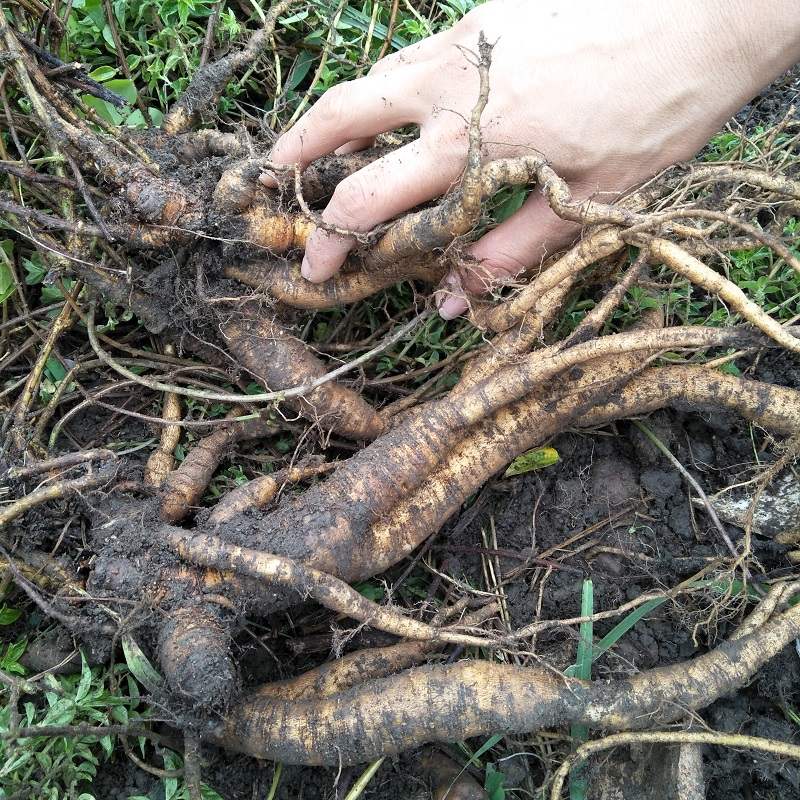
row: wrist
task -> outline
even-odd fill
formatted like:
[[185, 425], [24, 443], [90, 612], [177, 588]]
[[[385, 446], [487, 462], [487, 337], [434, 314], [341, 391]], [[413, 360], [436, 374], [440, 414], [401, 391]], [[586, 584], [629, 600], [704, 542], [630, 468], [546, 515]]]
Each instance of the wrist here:
[[699, 44], [698, 66], [716, 79], [721, 90], [729, 96], [736, 110], [800, 59], [800, 17], [796, 0], [766, 0], [757, 3], [750, 0], [709, 0], [705, 2], [680, 2], [691, 22], [685, 27]]

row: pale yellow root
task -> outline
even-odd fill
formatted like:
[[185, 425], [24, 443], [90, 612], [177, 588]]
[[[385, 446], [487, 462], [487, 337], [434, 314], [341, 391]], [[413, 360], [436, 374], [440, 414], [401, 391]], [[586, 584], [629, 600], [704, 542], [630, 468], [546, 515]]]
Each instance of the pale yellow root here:
[[216, 526], [224, 524], [248, 509], [260, 509], [268, 505], [275, 497], [284, 485], [301, 481], [327, 472], [336, 467], [335, 463], [311, 463], [287, 468], [274, 473], [260, 476], [228, 492], [214, 508], [206, 523], [210, 526]]
[[493, 732], [528, 733], [544, 728], [580, 724], [603, 730], [621, 730], [663, 724], [704, 706], [746, 684], [760, 668], [800, 634], [800, 607], [791, 608], [745, 638], [723, 643], [710, 652], [686, 662], [654, 669], [623, 680], [588, 682], [563, 677], [543, 667], [520, 667], [483, 661], [464, 661], [451, 665], [422, 667], [364, 684], [329, 698], [293, 702], [251, 694], [232, 709], [224, 722], [209, 729], [206, 737], [230, 749], [289, 763], [338, 765], [367, 761], [432, 741], [456, 741]]
[[647, 245], [653, 260], [661, 261], [672, 270], [685, 277], [693, 283], [718, 296], [729, 305], [731, 310], [750, 322], [785, 348], [796, 353], [800, 353], [800, 340], [779, 323], [763, 311], [759, 305], [748, 298], [738, 286], [710, 268], [679, 246], [665, 239], [654, 238], [648, 241]]

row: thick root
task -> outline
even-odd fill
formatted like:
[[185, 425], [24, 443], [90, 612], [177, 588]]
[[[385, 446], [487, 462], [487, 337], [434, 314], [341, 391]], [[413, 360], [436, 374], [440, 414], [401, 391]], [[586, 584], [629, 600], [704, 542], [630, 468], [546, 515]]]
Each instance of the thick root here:
[[445, 274], [446, 267], [432, 259], [419, 259], [395, 263], [378, 271], [368, 271], [341, 272], [326, 282], [319, 284], [310, 283], [301, 276], [299, 263], [268, 265], [259, 263], [242, 265], [232, 265], [225, 268], [224, 275], [267, 293], [277, 300], [291, 307], [310, 310], [318, 310], [332, 308], [362, 300], [383, 289], [406, 280], [420, 280], [432, 284], [438, 283]]
[[229, 453], [232, 445], [239, 442], [267, 435], [271, 429], [261, 418], [220, 427], [197, 444], [189, 453], [180, 466], [166, 477], [163, 486], [163, 495], [160, 507], [160, 515], [165, 521], [173, 523], [182, 520], [200, 500], [218, 466]]
[[265, 592], [272, 586], [283, 587], [296, 593], [302, 598], [311, 597], [328, 609], [348, 616], [377, 629], [400, 637], [424, 641], [479, 646], [486, 646], [492, 644], [492, 639], [468, 635], [445, 629], [435, 628], [423, 622], [407, 617], [387, 606], [381, 606], [363, 596], [343, 581], [333, 576], [303, 565], [291, 559], [225, 543], [220, 537], [175, 530], [171, 532], [161, 531], [165, 541], [182, 558], [192, 563], [218, 570], [225, 570], [266, 583]]
[[198, 604], [179, 608], [171, 612], [161, 632], [159, 646], [159, 659], [169, 686], [180, 697], [203, 708], [223, 709], [227, 707], [238, 685], [238, 675], [230, 653], [229, 642], [230, 637], [227, 627], [222, 623], [218, 610], [209, 605]]
[[746, 637], [719, 645], [716, 649], [691, 661], [655, 669], [628, 679], [590, 683], [563, 677], [543, 668], [514, 666], [483, 661], [466, 661], [451, 665], [423, 667], [367, 683], [329, 698], [290, 702], [252, 693], [231, 710], [224, 723], [210, 727], [206, 738], [230, 749], [287, 763], [336, 765], [358, 763], [402, 751], [426, 742], [460, 740], [493, 732], [528, 733], [544, 728], [581, 724], [604, 730], [619, 730], [665, 723], [706, 705], [744, 685], [765, 664], [800, 634], [800, 608], [794, 607]]
[[[314, 379], [324, 376], [327, 371], [322, 362], [313, 355], [301, 341], [292, 336], [275, 321], [267, 319], [254, 308], [225, 322], [222, 332], [234, 357], [270, 391], [305, 385]], [[329, 382], [312, 390], [305, 396], [285, 401], [288, 405], [310, 420], [319, 422], [322, 427], [352, 439], [374, 439], [382, 433], [384, 425], [376, 411], [357, 393], [333, 382]]]

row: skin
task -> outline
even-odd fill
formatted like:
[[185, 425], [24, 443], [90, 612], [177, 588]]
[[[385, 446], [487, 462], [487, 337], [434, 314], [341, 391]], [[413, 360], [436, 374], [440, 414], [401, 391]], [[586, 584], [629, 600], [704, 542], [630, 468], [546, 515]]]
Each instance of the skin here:
[[[565, 2], [561, 1], [494, 0], [476, 8], [451, 29], [380, 60], [367, 76], [332, 88], [275, 145], [271, 157], [275, 163], [305, 165], [324, 154], [359, 150], [372, 144], [374, 135], [410, 124], [419, 126], [419, 138], [361, 169], [339, 184], [323, 214], [324, 221], [343, 229], [364, 231], [447, 192], [462, 175], [467, 151], [467, 121], [478, 94], [478, 74], [467, 51], [475, 51], [480, 30], [494, 45], [489, 102], [482, 118], [484, 160], [542, 152], [557, 172], [566, 178], [577, 201], [597, 194], [607, 202], [673, 163], [690, 158], [746, 101], [800, 58], [800, 19], [795, 0], [707, 0], [664, 0], [656, 5], [627, 0]], [[469, 248], [477, 263], [447, 275], [436, 295], [441, 316], [452, 319], [467, 308], [466, 292], [485, 292], [489, 286], [540, 264], [546, 255], [573, 240], [578, 227], [555, 216], [540, 193], [534, 191], [518, 212]], [[313, 283], [324, 282], [337, 272], [355, 241], [351, 238], [317, 230], [308, 241], [301, 273]], [[264, 184], [276, 186], [276, 176], [262, 175]]]

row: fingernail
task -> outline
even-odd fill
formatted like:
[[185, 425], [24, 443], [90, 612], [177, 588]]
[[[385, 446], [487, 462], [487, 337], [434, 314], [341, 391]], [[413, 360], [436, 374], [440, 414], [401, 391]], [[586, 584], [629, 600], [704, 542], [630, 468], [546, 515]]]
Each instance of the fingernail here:
[[309, 259], [307, 255], [304, 255], [301, 266], [301, 273], [303, 277], [307, 280], [311, 280], [313, 273], [313, 269]]
[[452, 320], [464, 313], [467, 309], [467, 303], [463, 298], [451, 295], [441, 297], [443, 302], [439, 303], [439, 298], [436, 299], [439, 315], [446, 320]]
[[266, 171], [260, 175], [259, 180], [261, 183], [271, 188], [276, 188], [279, 184], [277, 178], [274, 173]]

